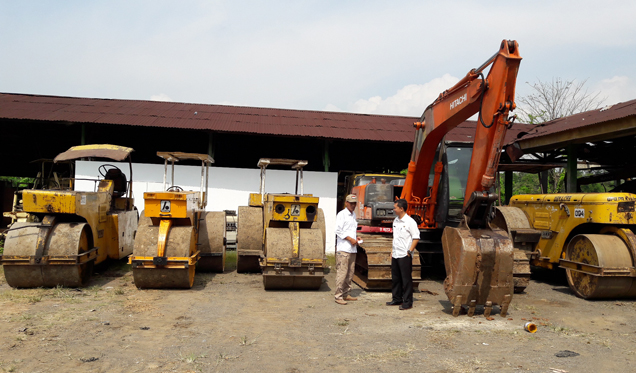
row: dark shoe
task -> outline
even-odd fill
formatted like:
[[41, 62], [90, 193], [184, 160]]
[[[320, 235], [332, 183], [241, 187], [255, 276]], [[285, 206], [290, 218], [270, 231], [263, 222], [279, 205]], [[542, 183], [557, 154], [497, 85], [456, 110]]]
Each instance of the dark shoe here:
[[402, 303], [403, 302], [396, 301], [392, 301], [390, 302], [386, 302], [386, 305], [389, 306], [395, 306], [400, 305], [401, 307]]
[[414, 306], [410, 305], [401, 304], [399, 308], [399, 310], [407, 310], [412, 308]]

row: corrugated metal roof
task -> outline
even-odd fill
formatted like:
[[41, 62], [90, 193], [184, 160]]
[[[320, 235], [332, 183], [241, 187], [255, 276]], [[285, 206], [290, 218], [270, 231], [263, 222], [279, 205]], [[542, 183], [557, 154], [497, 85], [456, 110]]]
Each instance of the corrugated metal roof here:
[[519, 142], [526, 140], [552, 135], [557, 133], [564, 132], [579, 128], [586, 127], [630, 116], [636, 115], [636, 100], [631, 100], [602, 108], [585, 112], [535, 125], [525, 133], [521, 133], [519, 138], [508, 142], [509, 145], [516, 141]]
[[[413, 123], [420, 118], [414, 117], [376, 115], [250, 107], [147, 101], [66, 97], [22, 94], [0, 93], [0, 118], [25, 120], [54, 121], [190, 129], [237, 133], [244, 133], [356, 140], [400, 142], [412, 143], [414, 135]], [[454, 142], [472, 142], [475, 130], [475, 121], [466, 121], [448, 134], [446, 140]], [[527, 126], [517, 124], [507, 134], [506, 141], [512, 141], [520, 131], [527, 130]]]

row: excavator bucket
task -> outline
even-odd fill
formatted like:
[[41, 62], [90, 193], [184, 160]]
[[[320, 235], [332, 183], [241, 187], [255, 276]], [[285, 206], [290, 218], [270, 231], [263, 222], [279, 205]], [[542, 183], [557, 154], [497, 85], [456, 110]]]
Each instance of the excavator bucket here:
[[85, 285], [92, 271], [96, 251], [92, 246], [90, 227], [85, 223], [57, 223], [53, 220], [47, 225], [48, 217], [41, 223], [15, 223], [7, 235], [4, 247], [3, 264], [6, 281], [11, 287], [20, 288], [49, 287], [61, 286], [72, 287], [80, 287]]
[[447, 275], [444, 284], [445, 291], [453, 307], [453, 315], [458, 316], [463, 306], [468, 306], [468, 315], [473, 316], [477, 305], [484, 305], [484, 317], [490, 316], [493, 305], [499, 305], [501, 309], [500, 313], [502, 317], [506, 316], [508, 307], [512, 298], [514, 288], [513, 273], [514, 256], [512, 243], [504, 231], [497, 229], [470, 229], [464, 225], [456, 228], [452, 227], [445, 227], [442, 237], [445, 264]]

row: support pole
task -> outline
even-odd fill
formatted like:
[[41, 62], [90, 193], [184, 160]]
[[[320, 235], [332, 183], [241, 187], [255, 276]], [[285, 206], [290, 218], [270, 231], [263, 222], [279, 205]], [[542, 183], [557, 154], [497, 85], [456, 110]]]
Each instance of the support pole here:
[[513, 188], [513, 171], [506, 171], [504, 172], [505, 178], [504, 184], [505, 194], [505, 205], [508, 205], [512, 196]]
[[329, 140], [325, 139], [324, 141], [324, 145], [323, 150], [324, 150], [323, 155], [323, 160], [324, 170], [325, 172], [329, 172], [330, 163], [329, 150]]
[[208, 134], [208, 155], [214, 159], [214, 150], [215, 152], [214, 145], [214, 139], [213, 132], [210, 131]]
[[543, 194], [547, 194], [548, 192], [548, 171], [543, 171], [538, 174], [540, 182], [541, 189], [541, 193]]
[[566, 189], [567, 193], [577, 193], [577, 168], [576, 145], [571, 143], [567, 148], [567, 159], [566, 182]]

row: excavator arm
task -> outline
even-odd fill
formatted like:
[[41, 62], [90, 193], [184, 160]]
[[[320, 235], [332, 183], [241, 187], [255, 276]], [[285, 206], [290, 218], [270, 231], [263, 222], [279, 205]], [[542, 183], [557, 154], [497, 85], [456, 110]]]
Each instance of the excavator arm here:
[[[512, 121], [508, 117], [509, 112], [515, 108], [514, 98], [517, 73], [521, 59], [519, 55], [517, 42], [504, 40], [501, 44], [499, 51], [478, 68], [472, 70], [454, 86], [441, 94], [424, 112], [420, 121], [415, 123], [416, 133], [404, 188], [401, 197], [409, 202], [408, 214], [415, 217], [420, 227], [431, 229], [438, 227], [439, 222], [435, 221], [435, 215], [437, 203], [437, 190], [443, 166], [439, 160], [435, 165], [435, 176], [433, 184], [429, 189], [429, 174], [435, 160], [436, 150], [446, 134], [473, 115], [479, 112], [464, 202], [464, 212], [469, 210], [469, 202], [479, 200], [471, 197], [476, 193], [482, 195], [492, 187], [505, 134]], [[485, 79], [482, 72], [491, 65], [488, 75]]]
[[[478, 117], [464, 200], [462, 222], [456, 227], [445, 226], [442, 236], [442, 245], [447, 276], [444, 282], [445, 291], [453, 307], [453, 315], [457, 317], [464, 306], [468, 306], [468, 315], [472, 316], [477, 306], [484, 305], [484, 316], [489, 316], [494, 305], [500, 305], [501, 316], [505, 316], [512, 297], [514, 287], [513, 275], [514, 259], [513, 246], [506, 233], [489, 225], [488, 217], [495, 195], [489, 192], [494, 182], [505, 134], [514, 120], [508, 116], [510, 111], [516, 109], [514, 99], [517, 73], [521, 59], [517, 42], [504, 40], [498, 52], [478, 68], [472, 70], [454, 86], [441, 94], [424, 112], [420, 121], [415, 123], [416, 133], [402, 197], [408, 201], [407, 213], [415, 219], [421, 229], [440, 229], [444, 223], [436, 220], [438, 189], [444, 166], [442, 161], [443, 148], [439, 151], [440, 156], [437, 160], [435, 155], [446, 134], [473, 115], [478, 113]], [[429, 187], [429, 176], [435, 162], [433, 183]], [[483, 72], [488, 66], [492, 66], [485, 78]]]

